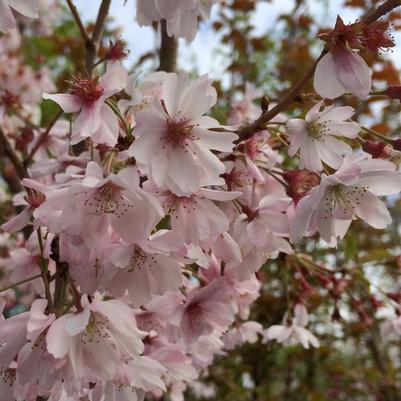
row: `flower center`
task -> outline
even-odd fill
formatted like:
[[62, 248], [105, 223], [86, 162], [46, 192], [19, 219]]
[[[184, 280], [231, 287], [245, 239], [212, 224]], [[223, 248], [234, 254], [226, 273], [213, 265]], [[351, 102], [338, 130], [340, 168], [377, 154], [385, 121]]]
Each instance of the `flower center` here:
[[87, 198], [84, 202], [84, 207], [94, 208], [94, 212], [97, 214], [102, 214], [106, 213], [115, 215], [120, 218], [130, 209], [135, 206], [124, 196], [122, 192], [122, 188], [118, 186], [111, 182], [108, 182], [103, 186], [95, 191], [94, 195]]
[[168, 119], [167, 122], [167, 126], [165, 134], [162, 140], [172, 148], [178, 148], [185, 149], [189, 146], [191, 141], [200, 139], [193, 135], [193, 131], [194, 125], [192, 125], [187, 121], [183, 120], [175, 121]]
[[307, 125], [306, 130], [307, 134], [314, 140], [316, 140], [324, 142], [324, 139], [328, 132], [329, 131], [327, 127], [327, 121], [323, 122], [316, 122], [316, 121]]
[[130, 272], [138, 271], [142, 269], [148, 269], [156, 265], [156, 261], [154, 256], [146, 254], [146, 253], [142, 251], [139, 247], [135, 246], [132, 255], [127, 271]]
[[74, 96], [80, 102], [81, 106], [90, 107], [103, 95], [104, 90], [99, 85], [98, 81], [98, 77], [91, 79], [82, 79], [78, 77], [73, 77], [73, 81], [71, 83], [72, 86], [70, 90], [70, 94]]
[[198, 304], [194, 304], [189, 307], [187, 312], [190, 323], [193, 328], [200, 328], [204, 325], [205, 319], [204, 311], [202, 309]]
[[325, 207], [324, 208], [324, 219], [328, 219], [330, 217], [342, 218], [347, 219], [351, 218], [354, 214], [356, 208], [367, 191], [367, 188], [361, 187], [347, 187], [343, 185], [335, 185], [330, 188], [324, 198]]

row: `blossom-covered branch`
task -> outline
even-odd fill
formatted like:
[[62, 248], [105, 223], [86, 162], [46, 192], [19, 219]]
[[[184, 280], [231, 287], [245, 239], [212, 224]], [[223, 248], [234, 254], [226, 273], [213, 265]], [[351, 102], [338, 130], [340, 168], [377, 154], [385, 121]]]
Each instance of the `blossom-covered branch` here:
[[[241, 128], [238, 132], [239, 137], [238, 142], [249, 139], [255, 134], [264, 128], [266, 123], [270, 121], [281, 112], [287, 108], [301, 92], [307, 83], [312, 79], [319, 61], [326, 55], [327, 51], [325, 48], [318, 58], [313, 64], [295, 84], [287, 91], [273, 108], [265, 112], [256, 120], [251, 124]], [[376, 9], [360, 20], [365, 24], [369, 25], [389, 13], [395, 8], [401, 5], [400, 0], [388, 0]]]

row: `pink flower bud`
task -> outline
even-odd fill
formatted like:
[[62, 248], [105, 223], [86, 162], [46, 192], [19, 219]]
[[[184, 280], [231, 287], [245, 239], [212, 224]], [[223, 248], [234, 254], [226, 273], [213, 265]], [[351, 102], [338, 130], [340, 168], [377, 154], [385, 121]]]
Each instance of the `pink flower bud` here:
[[373, 158], [387, 159], [387, 158], [391, 156], [391, 151], [392, 151], [391, 147], [387, 144], [383, 142], [379, 143], [369, 140], [368, 140], [363, 144], [362, 148], [365, 152], [371, 154]]
[[315, 186], [319, 185], [320, 181], [320, 177], [318, 174], [305, 169], [301, 170], [287, 171], [282, 176], [289, 185], [289, 187], [287, 191], [289, 196], [293, 198], [296, 203], [311, 190]]

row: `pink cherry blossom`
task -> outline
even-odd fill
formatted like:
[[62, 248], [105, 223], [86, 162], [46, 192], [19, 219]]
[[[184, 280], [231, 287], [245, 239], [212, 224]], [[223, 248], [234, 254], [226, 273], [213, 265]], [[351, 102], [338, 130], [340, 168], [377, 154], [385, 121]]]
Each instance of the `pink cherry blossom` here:
[[225, 348], [229, 350], [234, 349], [236, 346], [241, 345], [246, 342], [253, 343], [257, 342], [259, 337], [258, 335], [261, 335], [263, 331], [263, 327], [260, 323], [253, 321], [247, 321], [235, 326], [225, 335], [224, 340], [225, 344]]
[[46, 336], [48, 352], [58, 359], [63, 358], [71, 367], [74, 377], [78, 379], [89, 379], [95, 382], [99, 380], [113, 380], [116, 376], [120, 361], [126, 358], [135, 358], [143, 352], [144, 346], [142, 340], [145, 333], [137, 329], [133, 310], [121, 301], [115, 300], [103, 301], [96, 299], [90, 304], [84, 296], [81, 302], [83, 309], [74, 313], [68, 313], [60, 317], [52, 323]]
[[347, 106], [341, 107], [330, 106], [320, 110], [324, 103], [318, 102], [306, 115], [305, 120], [299, 119], [292, 119], [287, 123], [287, 127], [290, 137], [290, 147], [288, 152], [290, 156], [294, 156], [300, 150], [300, 167], [305, 168], [311, 171], [322, 171], [322, 161], [331, 167], [337, 169], [342, 165], [343, 156], [352, 152], [351, 146], [340, 140], [335, 137], [355, 138], [360, 129], [357, 123], [345, 121], [351, 118], [354, 112], [353, 108]]
[[314, 79], [314, 87], [316, 91], [322, 98], [333, 99], [342, 95], [348, 91], [354, 95], [363, 98], [367, 97], [371, 89], [372, 83], [371, 72], [367, 64], [358, 53], [350, 51], [341, 47], [337, 47], [334, 51], [325, 54], [317, 64]]
[[230, 201], [238, 197], [242, 193], [238, 192], [228, 192], [203, 188], [189, 196], [178, 196], [169, 190], [157, 189], [150, 183], [144, 187], [154, 194], [161, 204], [166, 214], [171, 215], [171, 228], [185, 243], [197, 245], [201, 242], [215, 241], [219, 235], [228, 230], [229, 224], [229, 220], [222, 210], [212, 201], [225, 202]]
[[206, 20], [209, 18], [212, 5], [218, 2], [218, 0], [137, 0], [137, 20], [140, 26], [147, 26], [151, 25], [153, 21], [159, 21], [163, 19], [167, 20], [167, 31], [170, 36], [183, 37], [189, 42], [194, 39], [197, 31], [198, 20], [199, 16]]
[[[85, 177], [71, 181], [69, 185], [55, 188], [46, 193], [46, 200], [40, 207], [35, 210], [34, 215], [39, 224], [47, 225], [52, 232], [64, 232], [74, 235], [81, 235], [89, 245], [94, 245], [98, 239], [99, 233], [104, 233], [110, 227], [126, 241], [140, 240], [146, 238], [163, 215], [161, 207], [153, 196], [139, 187], [139, 176], [135, 168], [125, 168], [117, 174], [111, 174], [104, 178], [102, 168], [94, 162], [90, 162], [87, 167]], [[53, 220], [53, 216], [58, 216], [57, 222]]]
[[199, 337], [204, 334], [209, 334], [215, 329], [223, 329], [233, 321], [236, 310], [235, 305], [230, 301], [228, 289], [221, 280], [216, 280], [199, 290], [194, 290], [183, 305], [180, 305], [173, 313], [173, 318], [174, 325], [180, 327], [182, 337], [186, 344], [191, 344]]
[[305, 328], [308, 323], [308, 314], [305, 306], [301, 304], [297, 304], [294, 309], [294, 316], [291, 323], [288, 322], [288, 316], [285, 316], [284, 321], [284, 325], [273, 325], [266, 330], [264, 334], [264, 342], [275, 340], [284, 346], [293, 345], [300, 343], [304, 348], [308, 349], [311, 344], [314, 347], [319, 347], [319, 341], [310, 331]]
[[220, 176], [225, 170], [224, 165], [211, 150], [230, 152], [233, 148], [233, 142], [237, 136], [233, 133], [212, 131], [212, 129], [221, 128], [217, 121], [209, 117], [203, 116], [216, 102], [216, 91], [211, 85], [210, 81], [205, 75], [191, 83], [185, 73], [178, 74], [168, 74], [163, 82], [161, 99], [155, 99], [150, 106], [139, 112], [137, 116], [137, 125], [134, 132], [136, 139], [130, 149], [130, 153], [137, 161], [142, 171], [146, 172], [158, 187], [165, 187], [178, 196], [186, 196], [198, 190], [201, 186], [210, 185], [218, 185], [224, 183]]
[[209, 19], [211, 10], [213, 4], [218, 2], [218, 0], [189, 0], [191, 1], [181, 0], [181, 4], [173, 18], [167, 20], [167, 31], [170, 36], [181, 37], [185, 38], [189, 43], [196, 37], [198, 17], [201, 17], [205, 20]]
[[117, 142], [119, 130], [118, 120], [111, 108], [104, 102], [110, 97], [120, 91], [125, 87], [128, 75], [126, 70], [118, 63], [109, 63], [105, 74], [99, 78], [89, 79], [76, 78], [72, 84], [72, 88], [69, 94], [43, 94], [44, 99], [49, 99], [59, 104], [65, 113], [80, 112], [74, 123], [72, 129], [71, 143], [76, 144], [89, 136], [96, 144], [101, 143], [110, 146], [114, 146]]
[[293, 241], [299, 240], [310, 228], [318, 231], [326, 242], [336, 246], [337, 239], [343, 239], [353, 219], [357, 216], [373, 227], [380, 229], [387, 227], [391, 222], [391, 217], [384, 203], [377, 196], [389, 195], [397, 193], [401, 190], [401, 173], [396, 171], [396, 166], [391, 162], [379, 159], [372, 159], [370, 155], [363, 154], [359, 156], [350, 155], [345, 158], [343, 166], [335, 173], [329, 176], [323, 175], [319, 186], [312, 189], [309, 194], [300, 200], [296, 207], [295, 218], [291, 228], [291, 237]]
[[143, 242], [139, 245], [122, 244], [115, 249], [111, 258], [112, 262], [118, 269], [113, 278], [110, 280], [109, 287], [112, 293], [117, 296], [122, 296], [127, 290], [132, 303], [136, 306], [147, 303], [156, 295], [162, 295], [169, 291], [177, 291], [182, 284], [181, 266], [180, 262], [152, 245], [152, 240], [148, 244]]

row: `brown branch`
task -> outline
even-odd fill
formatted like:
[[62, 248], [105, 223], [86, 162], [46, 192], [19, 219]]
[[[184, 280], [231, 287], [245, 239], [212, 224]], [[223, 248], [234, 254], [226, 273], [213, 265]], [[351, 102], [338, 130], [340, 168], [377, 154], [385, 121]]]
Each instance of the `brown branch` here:
[[401, 6], [401, 0], [388, 0], [374, 10], [370, 12], [365, 16], [362, 18], [362, 22], [368, 25], [379, 19], [383, 16], [389, 13], [394, 9], [399, 6]]
[[24, 178], [28, 177], [28, 175], [25, 167], [21, 161], [19, 157], [11, 145], [4, 132], [2, 128], [0, 126], [0, 143], [5, 153], [10, 160], [14, 167], [18, 176], [21, 180]]
[[78, 11], [76, 7], [73, 3], [72, 0], [66, 0], [69, 7], [76, 23], [80, 31], [82, 37], [85, 43], [86, 47], [90, 46], [91, 40], [85, 28], [81, 19]]
[[91, 40], [90, 38], [89, 46], [87, 46], [86, 67], [89, 74], [91, 74], [96, 56], [103, 32], [105, 23], [110, 9], [111, 0], [103, 0], [100, 6], [97, 18], [92, 35]]
[[[324, 49], [318, 58], [310, 68], [305, 73], [290, 89], [277, 104], [274, 108], [264, 113], [255, 121], [251, 124], [240, 129], [237, 133], [240, 138], [235, 142], [237, 143], [250, 138], [256, 133], [263, 129], [265, 124], [289, 106], [300, 93], [304, 87], [310, 80], [313, 76], [317, 65], [320, 60], [328, 51]], [[368, 25], [390, 12], [395, 8], [401, 5], [401, 0], [388, 0], [379, 7], [362, 18], [362, 22]]]
[[178, 46], [178, 41], [174, 37], [170, 37], [167, 33], [167, 25], [165, 20], [161, 20], [161, 44], [159, 52], [160, 62], [158, 70], [160, 71], [173, 72], [176, 70], [176, 65]]
[[37, 274], [37, 275], [24, 279], [16, 283], [11, 284], [6, 287], [0, 289], [0, 293], [1, 293], [14, 288], [18, 286], [29, 282], [41, 277], [43, 275], [41, 274]]
[[86, 66], [87, 72], [91, 75], [95, 59], [97, 52], [101, 39], [104, 27], [108, 14], [111, 2], [111, 0], [103, 0], [100, 6], [97, 18], [95, 24], [93, 32], [91, 38], [89, 35], [81, 19], [78, 11], [76, 7], [71, 0], [67, 0], [67, 3], [78, 27], [85, 44], [86, 52]]
[[33, 159], [35, 155], [38, 150], [45, 142], [48, 137], [51, 130], [54, 126], [63, 113], [63, 112], [64, 111], [60, 110], [53, 119], [48, 126], [46, 130], [42, 133], [37, 142], [27, 157], [24, 161], [24, 166], [27, 167]]

